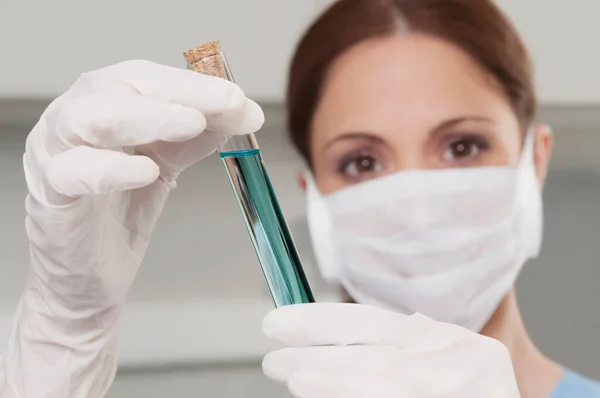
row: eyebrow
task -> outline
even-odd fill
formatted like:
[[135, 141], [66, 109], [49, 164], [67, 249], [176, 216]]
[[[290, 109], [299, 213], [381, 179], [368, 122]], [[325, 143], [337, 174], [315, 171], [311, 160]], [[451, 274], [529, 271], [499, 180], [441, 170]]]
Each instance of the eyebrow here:
[[329, 147], [338, 142], [353, 139], [359, 139], [375, 143], [385, 143], [385, 141], [381, 138], [378, 135], [366, 132], [347, 132], [349, 133], [344, 133], [337, 137], [332, 140], [325, 145], [325, 148]]
[[[429, 134], [430, 136], [434, 136], [438, 134], [442, 131], [468, 121], [473, 121], [491, 123], [494, 121], [490, 118], [478, 116], [463, 116], [445, 121], [434, 127]], [[375, 134], [366, 132], [350, 132], [342, 134], [326, 144], [325, 149], [338, 142], [353, 139], [360, 139], [380, 144], [385, 142], [385, 140]]]
[[354, 140], [358, 139], [372, 143], [377, 144], [385, 144], [385, 140], [376, 134], [365, 132], [352, 132], [350, 133], [344, 133], [336, 137], [332, 140], [327, 143], [322, 149], [326, 149], [337, 143], [341, 141]]
[[441, 123], [431, 130], [430, 135], [435, 135], [441, 131], [455, 126], [456, 125], [466, 122], [471, 121], [483, 122], [488, 123], [493, 123], [493, 120], [487, 117], [477, 116], [462, 116], [457, 118], [451, 119]]

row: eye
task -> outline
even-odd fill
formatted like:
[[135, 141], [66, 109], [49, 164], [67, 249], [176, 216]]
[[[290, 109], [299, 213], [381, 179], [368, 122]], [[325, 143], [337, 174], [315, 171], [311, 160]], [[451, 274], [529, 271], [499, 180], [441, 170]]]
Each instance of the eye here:
[[382, 164], [374, 157], [368, 154], [355, 154], [346, 159], [342, 164], [341, 171], [344, 174], [352, 178], [363, 178], [369, 175], [376, 174], [384, 169], [383, 168]]
[[444, 161], [453, 162], [459, 161], [460, 162], [471, 160], [477, 158], [481, 152], [489, 148], [489, 146], [484, 139], [477, 137], [462, 137], [462, 138], [451, 141], [444, 150], [443, 157]]

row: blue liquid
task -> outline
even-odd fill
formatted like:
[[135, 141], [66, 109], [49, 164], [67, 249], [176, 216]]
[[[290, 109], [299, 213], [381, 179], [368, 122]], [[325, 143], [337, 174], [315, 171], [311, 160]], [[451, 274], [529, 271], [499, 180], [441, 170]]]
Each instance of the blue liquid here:
[[228, 152], [221, 152], [220, 156], [224, 162], [231, 183], [266, 280], [276, 307], [287, 305], [314, 302], [313, 296], [301, 264], [300, 259], [280, 207], [270, 180], [265, 168], [259, 149], [251, 149]]

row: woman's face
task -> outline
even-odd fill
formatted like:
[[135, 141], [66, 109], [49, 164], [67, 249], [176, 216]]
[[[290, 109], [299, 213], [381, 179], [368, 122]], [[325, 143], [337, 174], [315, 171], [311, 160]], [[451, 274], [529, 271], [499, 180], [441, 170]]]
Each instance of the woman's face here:
[[[515, 165], [520, 158], [523, 139], [519, 123], [500, 85], [461, 50], [441, 40], [421, 35], [405, 35], [375, 39], [361, 43], [344, 54], [332, 65], [312, 125], [310, 150], [312, 154], [314, 174], [321, 193], [330, 193], [347, 186], [402, 170], [415, 169], [435, 169], [482, 166]], [[536, 134], [535, 156], [540, 182], [544, 178], [551, 145], [551, 136], [548, 129], [542, 127]]]

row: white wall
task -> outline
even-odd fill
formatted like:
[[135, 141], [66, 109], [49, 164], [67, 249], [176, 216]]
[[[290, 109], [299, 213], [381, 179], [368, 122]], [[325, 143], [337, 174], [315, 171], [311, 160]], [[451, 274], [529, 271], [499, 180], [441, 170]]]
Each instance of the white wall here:
[[538, 86], [540, 97], [545, 103], [600, 103], [600, 24], [600, 1], [596, 0], [497, 0], [502, 8], [510, 15], [529, 47], [536, 65]]
[[[119, 0], [89, 1], [67, 0], [42, 1], [36, 0], [1, 0], [0, 5], [0, 97], [52, 97], [63, 91], [82, 72], [130, 58], [145, 58], [175, 66], [183, 66], [181, 52], [200, 43], [218, 38], [222, 40], [239, 82], [252, 97], [265, 100], [281, 100], [283, 91], [289, 56], [298, 37], [315, 14], [332, 0], [173, 0], [167, 1]], [[548, 103], [600, 103], [600, 47], [596, 44], [600, 38], [600, 2], [596, 0], [499, 0], [519, 27], [529, 44], [537, 64], [539, 88], [542, 100]]]
[[131, 58], [143, 58], [175, 66], [185, 66], [181, 52], [205, 42], [220, 39], [231, 63], [238, 81], [252, 96], [262, 99], [279, 99], [281, 95], [286, 73], [287, 60], [297, 38], [316, 12], [319, 0], [173, 0], [167, 1], [119, 0], [90, 1], [68, 0], [43, 1], [35, 0], [1, 0], [0, 5], [0, 45], [1, 53], [0, 96], [40, 97], [53, 96], [63, 91], [82, 72]]

